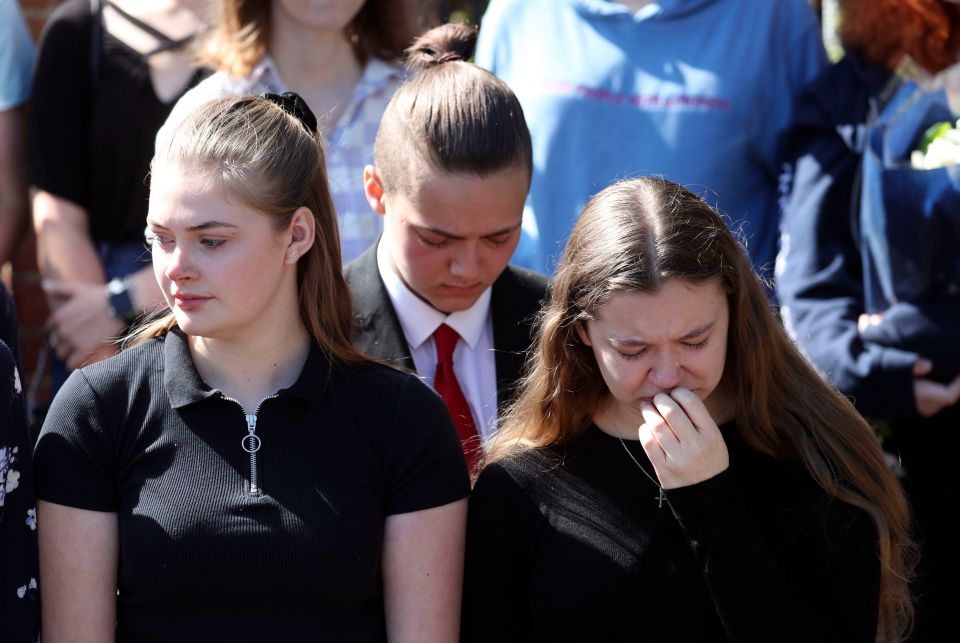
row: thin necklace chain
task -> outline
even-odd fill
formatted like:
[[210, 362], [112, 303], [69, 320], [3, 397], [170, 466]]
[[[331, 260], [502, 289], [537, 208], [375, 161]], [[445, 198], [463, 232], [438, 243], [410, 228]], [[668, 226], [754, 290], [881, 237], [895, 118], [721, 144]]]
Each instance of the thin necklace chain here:
[[608, 415], [617, 432], [617, 437], [627, 454], [641, 472], [657, 487], [659, 492], [657, 497], [654, 499], [658, 501], [658, 508], [662, 508], [666, 498], [664, 490], [659, 480], [649, 474], [630, 450], [623, 439], [618, 425], [614, 423], [612, 417]]

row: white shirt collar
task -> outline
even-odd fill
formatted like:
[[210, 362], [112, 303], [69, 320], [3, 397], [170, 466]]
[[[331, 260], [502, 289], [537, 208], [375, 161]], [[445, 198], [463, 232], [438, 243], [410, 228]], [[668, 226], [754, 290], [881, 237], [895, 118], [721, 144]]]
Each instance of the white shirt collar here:
[[382, 280], [399, 319], [405, 338], [413, 349], [417, 349], [434, 334], [435, 330], [442, 324], [446, 324], [455, 330], [470, 349], [474, 348], [482, 335], [486, 321], [490, 313], [492, 286], [486, 289], [470, 309], [447, 314], [437, 310], [414, 293], [410, 289], [391, 266], [387, 258], [385, 245], [381, 239], [377, 249], [377, 265]]

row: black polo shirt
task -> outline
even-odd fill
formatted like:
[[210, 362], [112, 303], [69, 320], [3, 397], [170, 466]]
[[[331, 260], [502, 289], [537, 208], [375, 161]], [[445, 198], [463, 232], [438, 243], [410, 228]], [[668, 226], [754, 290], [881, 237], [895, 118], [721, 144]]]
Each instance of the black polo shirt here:
[[261, 403], [257, 416], [259, 496], [250, 493], [250, 457], [241, 444], [249, 429], [242, 407], [203, 383], [193, 364], [184, 334], [175, 330], [103, 362], [74, 372], [56, 397], [43, 428], [35, 454], [38, 497], [52, 503], [119, 514], [118, 640], [286, 640], [385, 641], [381, 559], [385, 516], [443, 505], [467, 496], [469, 487], [462, 449], [442, 400], [417, 378], [377, 364], [347, 365], [331, 361], [314, 345], [296, 383]]

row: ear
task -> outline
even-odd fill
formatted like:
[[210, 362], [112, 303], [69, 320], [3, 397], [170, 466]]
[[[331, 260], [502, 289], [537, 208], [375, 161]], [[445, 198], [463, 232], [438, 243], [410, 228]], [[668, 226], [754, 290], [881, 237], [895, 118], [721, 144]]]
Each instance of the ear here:
[[295, 264], [299, 259], [309, 251], [315, 241], [315, 218], [311, 210], [305, 206], [300, 206], [293, 214], [288, 229], [290, 237], [286, 251], [285, 262], [289, 265]]
[[364, 192], [368, 203], [373, 210], [378, 214], [382, 216], [386, 214], [386, 210], [384, 204], [384, 190], [382, 182], [376, 167], [372, 165], [368, 165], [364, 168], [363, 175]]
[[588, 346], [593, 347], [586, 328], [584, 322], [579, 320], [574, 322], [574, 326], [579, 337], [584, 344]]

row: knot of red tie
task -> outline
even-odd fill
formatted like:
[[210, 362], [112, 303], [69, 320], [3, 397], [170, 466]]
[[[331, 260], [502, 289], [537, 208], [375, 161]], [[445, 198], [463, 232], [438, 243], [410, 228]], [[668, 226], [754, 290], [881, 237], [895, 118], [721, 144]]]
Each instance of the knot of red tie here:
[[434, 334], [434, 339], [437, 351], [437, 363], [452, 367], [453, 359], [453, 354], [460, 337], [456, 330], [445, 324], [441, 324], [436, 330]]

